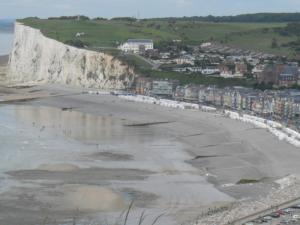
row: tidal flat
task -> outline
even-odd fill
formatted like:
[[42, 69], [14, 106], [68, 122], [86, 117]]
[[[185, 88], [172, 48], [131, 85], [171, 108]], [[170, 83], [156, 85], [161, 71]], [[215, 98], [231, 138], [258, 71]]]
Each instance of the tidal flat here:
[[[1, 104], [0, 109], [0, 151], [2, 156], [0, 166], [0, 224], [42, 224], [47, 217], [47, 224], [70, 224], [75, 216], [78, 224], [91, 223], [114, 223], [133, 200], [134, 206], [128, 224], [137, 224], [141, 213], [145, 211], [148, 215], [145, 222], [151, 224], [155, 217], [164, 214], [157, 224], [180, 224], [192, 221], [208, 208], [229, 204], [239, 199], [254, 198], [265, 195], [274, 187], [272, 180], [291, 174], [297, 174], [300, 168], [297, 159], [300, 155], [300, 151], [287, 143], [279, 141], [265, 130], [253, 129], [252, 125], [240, 123], [213, 113], [165, 108], [160, 106], [129, 102], [110, 95], [90, 95], [77, 89], [55, 86], [34, 86], [15, 89], [3, 88], [3, 95], [22, 94], [29, 97], [33, 92], [36, 96], [41, 92], [43, 97], [29, 101], [10, 104]], [[237, 185], [238, 181], [245, 179], [258, 179], [267, 178], [263, 183]], [[128, 126], [128, 124], [143, 124], [143, 126]], [[50, 93], [46, 98], [44, 92]]]

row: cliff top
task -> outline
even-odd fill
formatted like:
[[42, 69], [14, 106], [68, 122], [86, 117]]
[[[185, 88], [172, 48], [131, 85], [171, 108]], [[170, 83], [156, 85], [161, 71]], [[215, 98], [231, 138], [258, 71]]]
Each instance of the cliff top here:
[[[287, 55], [292, 53], [288, 47], [272, 48], [272, 39], [275, 37], [279, 45], [287, 43], [298, 38], [294, 37], [281, 35], [278, 31], [286, 26], [286, 23], [218, 23], [188, 20], [182, 20], [174, 18], [169, 20], [165, 19], [137, 20], [126, 18], [113, 19], [109, 20], [100, 18], [91, 20], [89, 18], [83, 17], [78, 20], [77, 17], [62, 17], [58, 18], [43, 19], [35, 18], [28, 18], [18, 21], [34, 28], [40, 29], [45, 36], [49, 37], [68, 44], [79, 40], [86, 45], [90, 47], [117, 47], [120, 43], [132, 38], [137, 39], [153, 39], [155, 43], [155, 48], [165, 47], [166, 42], [174, 40], [182, 40], [184, 44], [191, 45], [198, 45], [205, 41], [213, 41], [225, 43], [228, 45], [275, 54]], [[75, 36], [79, 33], [79, 36]]]

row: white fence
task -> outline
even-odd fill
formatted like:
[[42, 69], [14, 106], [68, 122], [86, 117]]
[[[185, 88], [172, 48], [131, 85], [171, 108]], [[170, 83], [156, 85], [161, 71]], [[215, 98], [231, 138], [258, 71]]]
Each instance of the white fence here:
[[226, 110], [225, 115], [229, 116], [229, 118], [237, 120], [255, 125], [256, 127], [266, 129], [274, 135], [280, 140], [283, 141], [283, 140], [297, 147], [300, 147], [300, 134], [297, 132], [289, 128], [283, 127], [280, 123], [268, 120], [262, 118], [249, 115], [245, 114], [246, 115], [241, 115], [235, 112], [230, 111]]

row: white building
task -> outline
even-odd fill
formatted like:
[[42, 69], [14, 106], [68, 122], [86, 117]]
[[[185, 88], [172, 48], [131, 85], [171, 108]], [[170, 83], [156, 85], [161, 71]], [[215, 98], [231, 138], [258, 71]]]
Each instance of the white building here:
[[154, 46], [153, 41], [149, 39], [129, 39], [128, 41], [119, 46], [119, 49], [125, 52], [128, 52], [139, 53], [143, 51], [149, 50], [153, 50]]
[[220, 70], [217, 68], [211, 67], [207, 67], [204, 69], [202, 69], [201, 73], [204, 75], [211, 75], [220, 73]]
[[225, 70], [223, 71], [221, 71], [220, 76], [224, 78], [234, 78], [235, 77], [233, 73], [231, 72], [233, 71], [226, 70], [228, 71]]
[[83, 32], [78, 32], [78, 34], [77, 32], [75, 36], [78, 37], [84, 36], [86, 34]]
[[178, 65], [182, 65], [187, 64], [194, 65], [195, 59], [193, 56], [189, 55], [183, 55], [185, 56], [181, 56], [180, 58], [175, 59], [176, 64]]
[[212, 46], [212, 43], [210, 42], [207, 42], [203, 43], [199, 46], [202, 48], [204, 48]]

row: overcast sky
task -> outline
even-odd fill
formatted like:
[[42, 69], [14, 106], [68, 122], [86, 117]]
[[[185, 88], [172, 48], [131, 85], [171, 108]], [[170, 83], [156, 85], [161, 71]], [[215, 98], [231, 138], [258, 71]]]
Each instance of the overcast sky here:
[[233, 15], [245, 13], [264, 12], [295, 12], [300, 11], [300, 0], [0, 0], [0, 18], [22, 18], [30, 16], [37, 16], [43, 18], [53, 16], [83, 14], [92, 17], [107, 17], [109, 18], [119, 16], [135, 16], [139, 15], [140, 18], [178, 16], [200, 16], [212, 14], [213, 15]]

